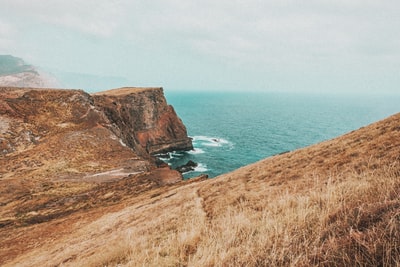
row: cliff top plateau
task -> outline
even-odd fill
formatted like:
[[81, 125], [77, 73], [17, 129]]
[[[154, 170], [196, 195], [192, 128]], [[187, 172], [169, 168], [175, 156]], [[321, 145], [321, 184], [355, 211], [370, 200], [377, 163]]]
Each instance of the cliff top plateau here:
[[[215, 178], [206, 180], [198, 179], [182, 181], [175, 172], [165, 168], [157, 168], [150, 155], [178, 145], [189, 150], [191, 145], [172, 108], [164, 105], [161, 88], [126, 94], [126, 89], [109, 94], [89, 95], [81, 91], [21, 90], [2, 88], [0, 102], [0, 137], [2, 143], [0, 189], [0, 264], [5, 266], [395, 266], [400, 260], [400, 155], [400, 113], [332, 140], [272, 157]], [[140, 103], [140, 110], [134, 108], [132, 103]], [[133, 121], [139, 113], [141, 122]]]

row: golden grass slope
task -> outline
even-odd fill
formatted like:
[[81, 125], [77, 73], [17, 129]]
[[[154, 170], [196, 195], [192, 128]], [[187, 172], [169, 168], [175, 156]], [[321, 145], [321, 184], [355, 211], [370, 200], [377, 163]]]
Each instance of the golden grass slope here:
[[[282, 155], [278, 155], [213, 179], [153, 189], [127, 199], [122, 203], [101, 210], [46, 224], [50, 226], [68, 224], [68, 229], [34, 246], [29, 250], [2, 264], [6, 266], [193, 266], [399, 266], [400, 254], [400, 113], [389, 118], [332, 140]], [[45, 226], [35, 225], [28, 231]]]

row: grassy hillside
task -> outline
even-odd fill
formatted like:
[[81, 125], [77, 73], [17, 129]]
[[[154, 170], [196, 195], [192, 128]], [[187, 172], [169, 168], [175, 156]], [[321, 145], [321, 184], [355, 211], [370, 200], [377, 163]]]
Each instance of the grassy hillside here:
[[[110, 206], [91, 210], [65, 218], [9, 232], [10, 236], [1, 246], [17, 243], [22, 247], [27, 240], [33, 244], [25, 246], [24, 250], [5, 262], [6, 266], [167, 266], [399, 266], [400, 254], [400, 113], [389, 118], [332, 140], [302, 149], [269, 158], [210, 180], [184, 182], [170, 186], [151, 189], [138, 195], [124, 198], [123, 202]], [[109, 192], [103, 192], [105, 197]]]

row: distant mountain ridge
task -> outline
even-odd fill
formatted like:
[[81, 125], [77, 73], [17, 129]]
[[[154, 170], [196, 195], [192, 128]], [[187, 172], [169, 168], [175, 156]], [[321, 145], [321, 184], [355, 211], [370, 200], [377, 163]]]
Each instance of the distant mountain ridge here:
[[126, 78], [121, 76], [103, 75], [66, 71], [58, 69], [53, 69], [41, 68], [27, 63], [21, 58], [10, 55], [0, 55], [0, 86], [42, 88], [61, 88], [80, 89], [84, 88], [89, 92], [96, 92], [105, 90], [107, 88], [115, 88], [124, 87], [130, 84], [130, 81]]
[[23, 59], [9, 55], [0, 55], [0, 86], [26, 87], [30, 87], [49, 88], [59, 87], [59, 83], [55, 77], [40, 70], [36, 67], [32, 65], [27, 64]]
[[20, 58], [14, 57], [10, 55], [0, 55], [0, 76], [2, 76], [14, 74], [24, 72], [35, 72], [35, 70], [33, 66], [27, 64]]

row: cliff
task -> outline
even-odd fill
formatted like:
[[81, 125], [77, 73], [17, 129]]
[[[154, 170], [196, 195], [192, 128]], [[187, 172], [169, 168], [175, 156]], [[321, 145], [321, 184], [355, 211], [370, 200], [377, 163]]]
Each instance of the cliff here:
[[[0, 207], [0, 228], [9, 225], [21, 225], [42, 222], [94, 206], [103, 205], [105, 200], [101, 198], [104, 188], [114, 188], [123, 187], [111, 198], [120, 199], [127, 195], [181, 181], [183, 175], [166, 167], [158, 168], [151, 154], [160, 151], [187, 150], [192, 148], [191, 139], [187, 137], [185, 127], [172, 108], [168, 106], [161, 88], [128, 88], [92, 95], [80, 90], [65, 90], [0, 87]], [[81, 203], [82, 198], [87, 200]]]
[[126, 88], [112, 90], [91, 95], [79, 90], [57, 90], [8, 88], [0, 88], [1, 148], [0, 153], [4, 155], [14, 152], [19, 152], [43, 143], [57, 135], [62, 143], [68, 143], [68, 135], [76, 135], [79, 139], [81, 132], [102, 131], [107, 132], [108, 136], [103, 136], [116, 141], [122, 147], [128, 146], [134, 152], [146, 160], [152, 154], [177, 150], [188, 150], [193, 149], [191, 140], [187, 135], [186, 128], [175, 112], [172, 106], [168, 105], [164, 96], [162, 88]]
[[190, 138], [188, 138], [186, 128], [176, 114], [172, 106], [167, 105], [162, 88], [123, 88], [97, 93], [93, 96], [97, 108], [103, 111], [111, 123], [111, 129], [128, 145], [138, 151], [145, 151], [145, 153], [154, 154], [177, 150], [189, 150], [193, 149], [192, 143]]

